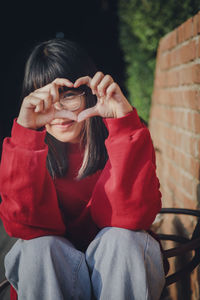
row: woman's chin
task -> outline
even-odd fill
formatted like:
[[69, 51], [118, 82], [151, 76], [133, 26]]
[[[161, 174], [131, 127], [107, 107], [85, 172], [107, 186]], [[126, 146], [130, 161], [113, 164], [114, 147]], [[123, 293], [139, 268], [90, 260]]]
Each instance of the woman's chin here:
[[62, 142], [77, 143], [81, 140], [80, 139], [81, 128], [74, 128], [74, 130], [72, 130], [74, 126], [73, 127], [73, 123], [69, 126], [59, 125], [47, 126], [46, 128], [48, 133], [50, 134], [58, 140]]

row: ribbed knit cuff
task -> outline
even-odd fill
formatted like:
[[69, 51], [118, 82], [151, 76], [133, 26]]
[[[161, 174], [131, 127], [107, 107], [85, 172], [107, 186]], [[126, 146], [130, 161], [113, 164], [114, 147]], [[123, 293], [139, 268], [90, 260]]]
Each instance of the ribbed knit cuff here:
[[109, 132], [109, 136], [111, 136], [115, 135], [124, 131], [127, 133], [131, 132], [130, 133], [139, 128], [142, 128], [143, 126], [141, 123], [141, 122], [137, 113], [137, 110], [134, 108], [133, 107], [133, 111], [122, 117], [118, 118], [104, 118], [103, 120]]
[[46, 130], [39, 131], [26, 128], [17, 123], [17, 119], [14, 119], [11, 135], [12, 141], [15, 145], [18, 145], [24, 148], [32, 150], [40, 150], [45, 148], [46, 146], [45, 142], [44, 141], [46, 133]]

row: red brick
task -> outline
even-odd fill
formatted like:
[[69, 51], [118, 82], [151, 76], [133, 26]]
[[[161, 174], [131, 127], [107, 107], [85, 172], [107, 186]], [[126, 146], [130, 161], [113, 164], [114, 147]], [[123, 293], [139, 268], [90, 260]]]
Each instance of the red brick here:
[[192, 67], [190, 66], [182, 69], [181, 68], [180, 75], [180, 84], [182, 85], [191, 84], [193, 83], [192, 76]]
[[198, 158], [199, 160], [200, 154], [200, 141], [199, 139], [196, 143], [197, 159]]
[[176, 48], [172, 50], [170, 54], [171, 54], [170, 65], [170, 67], [173, 67], [179, 65], [181, 62], [180, 49], [181, 48], [177, 49]]
[[193, 18], [193, 36], [195, 36], [200, 33], [200, 12], [197, 13], [199, 14], [196, 14]]
[[168, 138], [168, 140], [171, 144], [180, 149], [180, 151], [184, 152], [193, 156], [194, 157], [195, 157], [197, 153], [196, 146], [197, 148], [196, 142], [197, 144], [197, 140], [195, 137], [191, 136], [183, 131], [180, 131], [175, 128], [171, 128], [169, 131]]
[[198, 142], [197, 138], [193, 137], [188, 137], [187, 140], [184, 140], [183, 145], [184, 143], [183, 148], [185, 152], [192, 155], [193, 157], [198, 159], [199, 157], [198, 146]]
[[193, 35], [193, 18], [191, 18], [187, 20], [184, 24], [184, 40], [186, 40], [190, 39]]
[[160, 40], [159, 48], [159, 52], [163, 52], [167, 50], [169, 50], [173, 48], [177, 45], [177, 33], [176, 29], [174, 30], [173, 31], [169, 33]]
[[179, 126], [180, 128], [187, 129], [187, 115], [186, 111], [180, 111], [174, 110], [172, 111], [173, 115], [172, 123], [175, 125]]
[[161, 70], [169, 69], [170, 67], [170, 63], [171, 65], [170, 60], [170, 54], [171, 56], [170, 52], [166, 52], [168, 53], [163, 54], [160, 59], [160, 63], [159, 65]]
[[191, 41], [187, 44], [181, 47], [180, 50], [180, 59], [181, 63], [186, 63], [195, 59], [196, 57], [196, 42], [197, 41], [193, 40]]
[[167, 104], [168, 102], [168, 92], [164, 89], [154, 89], [152, 96], [152, 97], [154, 104]]
[[200, 103], [199, 99], [200, 95], [200, 91], [196, 90], [181, 90], [175, 91], [177, 90], [171, 91], [164, 90], [161, 92], [160, 90], [159, 95], [158, 97], [157, 95], [157, 103], [163, 103], [172, 106], [188, 108], [196, 110], [200, 109], [199, 108]]
[[181, 106], [189, 108], [196, 110], [200, 109], [200, 91], [198, 90], [185, 90], [181, 92], [182, 94], [182, 103], [180, 103], [180, 107]]
[[178, 44], [182, 43], [184, 40], [184, 24], [181, 24], [177, 29], [177, 38]]
[[200, 90], [198, 90], [197, 93], [197, 99], [196, 97], [197, 105], [197, 110], [200, 110]]
[[[187, 154], [182, 153], [184, 152], [179, 151], [173, 147], [169, 146], [169, 147], [166, 146], [168, 150], [168, 151], [166, 154], [175, 164], [193, 177], [197, 179], [198, 179], [198, 175], [199, 165], [198, 160]], [[186, 182], [185, 177], [184, 180], [179, 176], [181, 176], [177, 168], [176, 173], [174, 170], [175, 175], [174, 178], [184, 189], [184, 183], [180, 184], [180, 181], [185, 182]], [[173, 178], [173, 173], [170, 172], [170, 177], [172, 176]], [[189, 187], [186, 188], [189, 190]], [[174, 168], [176, 169], [175, 165]]]
[[154, 87], [157, 88], [161, 88], [167, 86], [167, 73], [165, 72], [157, 72], [154, 82]]
[[200, 83], [200, 64], [197, 64], [193, 66], [192, 69], [192, 76], [193, 74], [192, 78], [194, 83]]
[[200, 113], [198, 112], [188, 112], [187, 120], [188, 128], [191, 131], [195, 133], [200, 133]]
[[188, 157], [185, 161], [181, 162], [184, 164], [182, 164], [183, 168], [195, 178], [198, 180], [199, 178], [199, 169], [200, 171], [199, 161], [196, 159], [192, 157]]
[[[188, 183], [189, 191], [188, 191], [184, 189], [183, 191], [183, 183], [182, 174], [179, 168], [176, 167], [173, 162], [170, 162], [170, 176], [166, 176], [165, 180], [165, 184], [171, 192], [175, 201], [174, 205], [175, 203], [177, 206], [177, 202], [181, 200], [183, 198], [179, 197], [178, 198], [178, 193], [181, 189], [185, 195], [191, 199], [192, 199], [192, 195], [190, 193], [194, 194], [192, 188], [191, 190]], [[180, 202], [178, 205], [178, 206], [182, 206]]]
[[179, 44], [189, 39], [193, 36], [193, 18], [188, 19], [186, 22], [185, 22], [179, 26], [177, 30], [178, 30], [178, 44]]
[[200, 57], [200, 37], [198, 37], [196, 46], [197, 50], [197, 57]]
[[[160, 140], [164, 137], [166, 143], [174, 146], [181, 151], [191, 155], [195, 158], [199, 159], [200, 145], [200, 137], [199, 139], [191, 134], [191, 133], [186, 131], [182, 131], [175, 127], [169, 127], [166, 123], [162, 122], [155, 121], [150, 124], [154, 123], [154, 124], [151, 128], [151, 134], [156, 143], [157, 147], [163, 151], [162, 149], [162, 144], [160, 144]], [[158, 114], [159, 116], [159, 112], [158, 110]], [[163, 148], [165, 148], [164, 144]]]
[[[152, 104], [150, 122], [149, 121], [151, 134], [154, 146], [160, 150], [156, 152], [157, 173], [161, 184], [162, 201], [164, 207], [183, 207], [193, 209], [197, 209], [197, 195], [196, 191], [200, 176], [200, 113], [200, 64], [197, 58], [200, 58], [200, 12], [195, 16], [188, 20], [180, 26], [174, 31], [163, 38], [159, 50], [159, 59], [157, 59], [154, 89], [152, 97]], [[192, 232], [194, 221], [191, 217], [180, 217], [180, 220], [187, 231]], [[167, 228], [171, 233], [175, 229], [173, 219], [167, 217], [162, 226], [162, 231]], [[192, 41], [191, 37], [195, 37]], [[175, 39], [173, 40], [173, 34]]]
[[166, 78], [167, 76], [165, 86], [168, 87], [175, 87], [179, 86], [180, 82], [180, 72], [177, 70], [170, 70], [166, 72]]
[[194, 64], [194, 65], [186, 67], [180, 70], [180, 84], [182, 85], [189, 84], [200, 83], [200, 64]]
[[[164, 187], [168, 189], [171, 193], [171, 197], [175, 200], [174, 205], [176, 204], [177, 205], [178, 204], [179, 207], [184, 207], [183, 203], [187, 201], [188, 201], [192, 204], [193, 201], [193, 207], [194, 207], [196, 199], [196, 185], [195, 180], [191, 179], [185, 175], [184, 174], [181, 170], [181, 168], [176, 166], [175, 162], [172, 161], [174, 160], [167, 160], [168, 167], [168, 171], [166, 175], [163, 178], [163, 183]], [[179, 196], [181, 193], [181, 197]], [[179, 201], [179, 205], [177, 202]], [[181, 206], [181, 202], [183, 202], [182, 204]]]
[[177, 44], [177, 31], [175, 30], [173, 31], [172, 31], [168, 37], [169, 47], [168, 49], [170, 49], [174, 48]]
[[[188, 116], [187, 111], [182, 111], [175, 109], [171, 109], [170, 107], [162, 106], [161, 105], [159, 106], [154, 108], [153, 116], [159, 121], [164, 122], [168, 124], [175, 125], [181, 128], [190, 130], [190, 126], [187, 124], [187, 120]], [[193, 126], [194, 128], [194, 125]]]
[[152, 97], [154, 101], [154, 104], [162, 104], [174, 107], [178, 107], [189, 108], [195, 110], [199, 110], [200, 108], [200, 91], [196, 89], [197, 90], [175, 90], [171, 91], [166, 89], [154, 89], [154, 91]]

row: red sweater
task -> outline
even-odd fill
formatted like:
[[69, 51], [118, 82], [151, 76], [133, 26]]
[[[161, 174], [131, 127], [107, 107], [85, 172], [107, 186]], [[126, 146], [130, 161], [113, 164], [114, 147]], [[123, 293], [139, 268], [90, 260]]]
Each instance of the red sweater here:
[[75, 177], [80, 166], [83, 154], [79, 149], [78, 145], [70, 145], [69, 150], [69, 170], [64, 178], [53, 180], [46, 169], [46, 159], [48, 148], [44, 141], [46, 131], [36, 131], [24, 128], [15, 121], [13, 126], [11, 138], [4, 139], [2, 158], [0, 169], [0, 190], [2, 201], [0, 208], [0, 215], [7, 233], [11, 236], [23, 239], [29, 239], [46, 235], [54, 235], [67, 236], [80, 249], [84, 249], [95, 236], [100, 229], [109, 226], [121, 227], [133, 230], [143, 229], [148, 230], [161, 208], [161, 194], [159, 190], [159, 181], [156, 175], [155, 154], [149, 131], [140, 121], [135, 108], [131, 113], [121, 118], [103, 119], [108, 129], [109, 135], [105, 142], [109, 158], [103, 170], [82, 180], [76, 181]]

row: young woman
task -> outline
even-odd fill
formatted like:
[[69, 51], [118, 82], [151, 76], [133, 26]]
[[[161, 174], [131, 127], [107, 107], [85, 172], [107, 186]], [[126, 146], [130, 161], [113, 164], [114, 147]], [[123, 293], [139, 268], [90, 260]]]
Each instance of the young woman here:
[[105, 75], [97, 69], [83, 49], [74, 42], [62, 39], [55, 39], [41, 43], [35, 47], [27, 61], [23, 86], [22, 103], [18, 118], [14, 120], [11, 137], [4, 140], [0, 174], [0, 185], [2, 201], [0, 208], [0, 215], [8, 235], [19, 238], [7, 255], [5, 261], [6, 276], [12, 285], [12, 297], [22, 300], [89, 299], [95, 298], [104, 300], [159, 299], [164, 283], [162, 256], [159, 243], [147, 232], [161, 207], [161, 196], [158, 179], [156, 175], [155, 154], [149, 131], [141, 122], [136, 110], [131, 106], [118, 85], [110, 75]]

